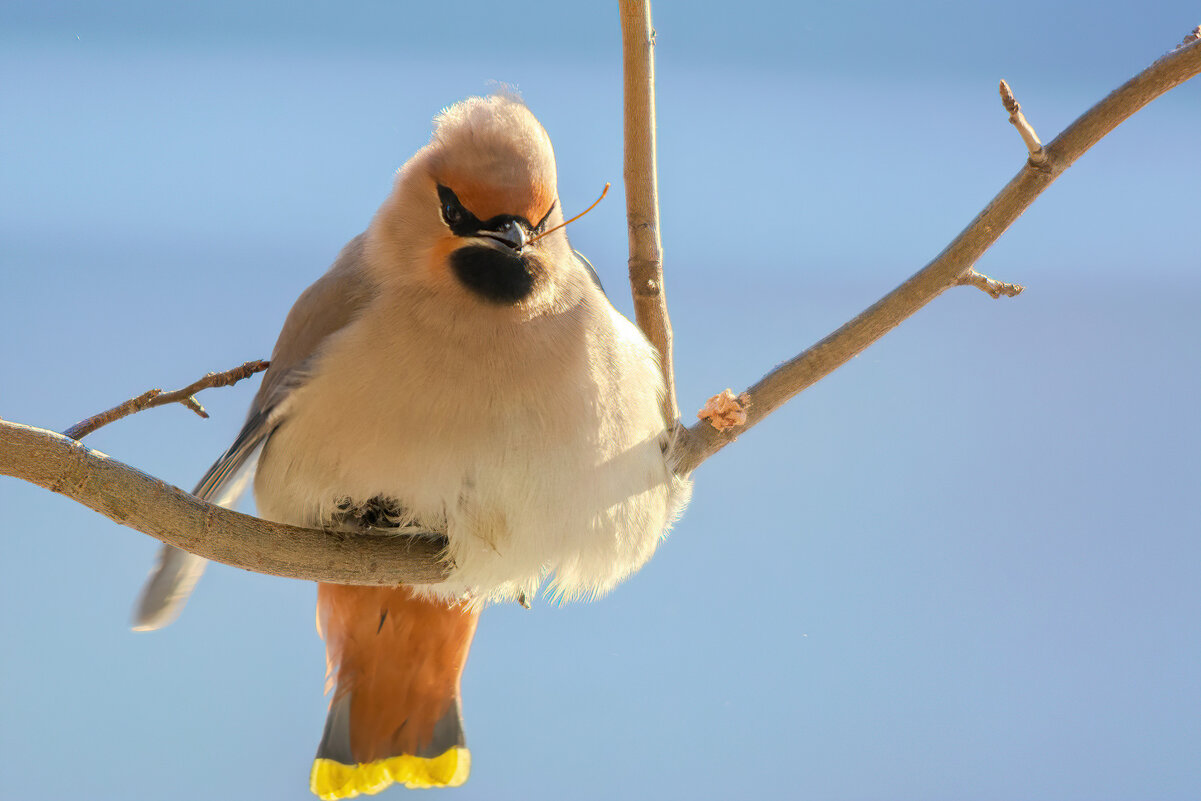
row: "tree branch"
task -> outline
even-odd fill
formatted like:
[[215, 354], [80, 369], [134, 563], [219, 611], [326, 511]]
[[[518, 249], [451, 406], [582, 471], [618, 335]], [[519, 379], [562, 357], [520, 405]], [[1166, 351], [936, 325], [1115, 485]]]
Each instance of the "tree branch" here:
[[961, 279], [978, 259], [1061, 173], [1108, 132], [1152, 100], [1201, 72], [1201, 41], [1186, 37], [1185, 43], [1124, 84], [1077, 119], [1044, 149], [1045, 162], [1036, 166], [1030, 161], [947, 248], [925, 267], [864, 312], [798, 356], [776, 368], [747, 391], [747, 419], [745, 425], [718, 430], [703, 420], [681, 432], [677, 442], [677, 473], [687, 474], [795, 395], [838, 368]]
[[657, 185], [655, 102], [654, 93], [654, 37], [649, 0], [621, 0], [620, 9], [623, 42], [625, 178], [629, 243], [629, 272], [637, 324], [658, 352], [666, 386], [666, 393], [662, 403], [665, 420], [670, 428], [679, 418], [675, 388], [671, 327], [667, 309], [663, 278]]
[[[0, 474], [19, 478], [67, 496], [121, 523], [205, 558], [272, 575], [345, 584], [384, 585], [441, 581], [452, 567], [441, 561], [443, 544], [436, 534], [424, 537], [329, 532], [275, 524], [213, 506], [59, 434], [0, 420]], [[1028, 163], [988, 206], [934, 261], [876, 304], [802, 354], [773, 371], [745, 393], [718, 403], [707, 420], [679, 432], [677, 472], [687, 473], [798, 392], [825, 376], [968, 274], [977, 259], [1063, 170], [1117, 125], [1155, 97], [1201, 72], [1201, 43], [1195, 37], [1093, 106], [1044, 149], [1047, 161], [1038, 168]], [[630, 261], [637, 308], [654, 298], [646, 319], [638, 317], [645, 332], [659, 324], [667, 337], [658, 341], [670, 383], [670, 328], [665, 314], [653, 311], [663, 300], [659, 262], [653, 152], [653, 94], [643, 85], [639, 101], [631, 89], [633, 69], [627, 75], [627, 187], [638, 185], [641, 200], [630, 200], [632, 253], [652, 252], [651, 261]], [[647, 80], [651, 79], [649, 12], [645, 4], [623, 0], [622, 13], [627, 62], [639, 55]], [[655, 268], [646, 280], [656, 282], [654, 296], [640, 295], [636, 276], [649, 263]], [[638, 119], [650, 126], [638, 139]]]
[[182, 389], [164, 394], [162, 389], [152, 389], [115, 407], [75, 424], [62, 434], [68, 438], [80, 440], [103, 426], [129, 415], [151, 408], [178, 402], [184, 405], [203, 418], [208, 418], [208, 414], [192, 395], [206, 388], [230, 386], [256, 373], [268, 369], [270, 362], [258, 360], [244, 363], [238, 367], [218, 373], [210, 373]]
[[360, 585], [426, 584], [441, 581], [450, 569], [440, 558], [445, 543], [437, 535], [423, 536], [333, 532], [277, 524], [212, 505], [62, 435], [53, 432], [0, 420], [0, 474], [18, 478], [69, 497], [117, 522], [199, 556], [255, 572], [298, 579]]

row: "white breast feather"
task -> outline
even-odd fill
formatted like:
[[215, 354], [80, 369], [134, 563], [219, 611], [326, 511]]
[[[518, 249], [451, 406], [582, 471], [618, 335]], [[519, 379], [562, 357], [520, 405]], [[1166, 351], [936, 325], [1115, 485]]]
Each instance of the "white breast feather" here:
[[467, 352], [449, 350], [402, 312], [369, 315], [344, 329], [327, 348], [311, 380], [289, 399], [285, 423], [271, 438], [261, 458], [255, 488], [260, 513], [269, 519], [300, 525], [320, 525], [338, 498], [392, 497], [404, 504], [417, 524], [446, 531], [455, 571], [447, 582], [426, 588], [429, 594], [481, 603], [532, 596], [551, 573], [550, 595], [565, 599], [601, 595], [644, 564], [688, 498], [690, 484], [672, 476], [663, 451], [667, 437], [658, 408], [662, 382], [652, 347], [597, 291], [587, 293], [578, 308], [551, 321], [531, 321], [511, 335], [484, 336]]

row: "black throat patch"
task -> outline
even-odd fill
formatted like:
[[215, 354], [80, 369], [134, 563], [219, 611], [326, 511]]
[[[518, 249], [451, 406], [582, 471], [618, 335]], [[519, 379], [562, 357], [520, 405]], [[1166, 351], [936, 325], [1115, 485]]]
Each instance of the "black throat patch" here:
[[531, 258], [513, 252], [490, 247], [473, 245], [457, 249], [450, 254], [450, 264], [456, 276], [465, 286], [484, 300], [500, 305], [510, 305], [520, 302], [532, 292], [535, 282], [535, 273]]

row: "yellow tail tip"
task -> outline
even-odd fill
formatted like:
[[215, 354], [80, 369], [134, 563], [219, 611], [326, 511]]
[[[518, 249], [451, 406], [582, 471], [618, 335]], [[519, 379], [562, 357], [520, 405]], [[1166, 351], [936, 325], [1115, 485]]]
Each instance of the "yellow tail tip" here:
[[363, 794], [375, 794], [395, 783], [401, 783], [410, 788], [459, 786], [466, 780], [470, 771], [470, 751], [463, 747], [452, 747], [439, 756], [431, 758], [403, 755], [355, 765], [346, 765], [331, 759], [321, 758], [314, 760], [310, 778], [310, 790], [324, 801], [354, 797]]

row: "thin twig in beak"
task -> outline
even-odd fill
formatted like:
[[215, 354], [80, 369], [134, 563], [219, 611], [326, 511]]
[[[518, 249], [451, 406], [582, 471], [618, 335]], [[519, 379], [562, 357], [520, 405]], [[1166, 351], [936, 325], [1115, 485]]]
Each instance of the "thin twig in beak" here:
[[607, 194], [611, 184], [607, 182], [599, 198], [585, 210], [566, 221], [528, 240], [527, 245], [535, 242], [551, 233], [560, 229], [577, 220], [589, 212], [599, 204]]

